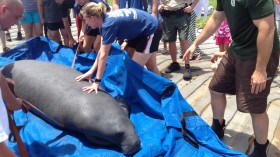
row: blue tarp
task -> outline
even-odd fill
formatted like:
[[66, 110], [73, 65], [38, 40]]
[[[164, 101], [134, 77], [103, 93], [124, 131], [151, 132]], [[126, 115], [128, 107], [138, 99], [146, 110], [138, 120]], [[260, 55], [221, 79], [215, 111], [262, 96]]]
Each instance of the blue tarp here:
[[[195, 115], [195, 111], [181, 95], [176, 85], [172, 82], [149, 71], [132, 61], [127, 54], [120, 51], [119, 45], [113, 44], [102, 81], [101, 86], [115, 98], [120, 97], [126, 101], [130, 107], [131, 113], [130, 118], [133, 123], [142, 143], [142, 147], [140, 151], [133, 156], [139, 157], [151, 157], [155, 156], [180, 157], [184, 156], [189, 157], [199, 157], [240, 156], [247, 156], [239, 152], [230, 149], [221, 141], [217, 137], [208, 124], [203, 121], [199, 116]], [[15, 114], [16, 125], [25, 125], [19, 132], [26, 146], [30, 156], [43, 157], [70, 156], [119, 157], [124, 155], [113, 148], [106, 148], [90, 144], [81, 135], [71, 132], [57, 129], [36, 116], [30, 112], [26, 114], [18, 110]], [[67, 66], [71, 66], [74, 55], [74, 50], [60, 45], [50, 40], [43, 37], [36, 37], [3, 54], [0, 58], [0, 67], [17, 60], [30, 59], [58, 63]], [[86, 72], [92, 65], [96, 56], [95, 52], [93, 53], [78, 55], [74, 68], [82, 72]], [[193, 141], [198, 141], [198, 147], [194, 146], [183, 137], [182, 130], [182, 124], [186, 126], [187, 137]], [[19, 155], [19, 151], [16, 144], [9, 141], [8, 146]], [[191, 113], [190, 116], [182, 117], [182, 113]]]

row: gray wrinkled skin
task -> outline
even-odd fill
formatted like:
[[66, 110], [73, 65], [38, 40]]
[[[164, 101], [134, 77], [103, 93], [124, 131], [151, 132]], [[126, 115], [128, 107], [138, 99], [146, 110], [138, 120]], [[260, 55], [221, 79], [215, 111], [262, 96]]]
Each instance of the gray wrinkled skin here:
[[68, 67], [54, 63], [29, 60], [22, 60], [5, 66], [2, 71], [5, 76], [14, 80], [15, 82], [15, 91], [16, 95], [26, 100], [36, 107], [32, 107], [33, 113], [52, 124], [66, 129], [82, 133], [91, 143], [102, 145], [110, 145], [117, 146], [125, 154], [132, 154], [137, 152], [140, 148], [140, 141], [138, 135], [136, 134], [134, 126], [120, 105], [110, 95], [102, 91], [97, 94], [93, 92], [89, 94], [82, 91], [82, 87], [90, 85], [89, 82], [85, 81], [77, 82], [74, 78], [82, 74], [81, 73]]

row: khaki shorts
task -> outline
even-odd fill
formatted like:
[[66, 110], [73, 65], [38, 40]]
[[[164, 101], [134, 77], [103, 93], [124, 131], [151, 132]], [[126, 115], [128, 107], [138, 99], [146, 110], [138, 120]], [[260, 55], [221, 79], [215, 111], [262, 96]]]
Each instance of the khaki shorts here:
[[255, 69], [256, 60], [242, 60], [235, 58], [231, 53], [227, 53], [222, 59], [209, 85], [209, 89], [221, 93], [236, 94], [237, 103], [237, 107], [239, 111], [247, 113], [254, 113], [258, 114], [266, 112], [267, 102], [267, 97], [270, 92], [270, 88], [272, 81], [277, 69], [279, 61], [279, 53], [273, 53], [270, 58], [269, 62], [267, 66], [267, 78], [273, 78], [269, 80], [268, 79], [265, 90], [257, 94], [251, 94], [251, 87], [250, 83], [251, 81], [251, 77]]

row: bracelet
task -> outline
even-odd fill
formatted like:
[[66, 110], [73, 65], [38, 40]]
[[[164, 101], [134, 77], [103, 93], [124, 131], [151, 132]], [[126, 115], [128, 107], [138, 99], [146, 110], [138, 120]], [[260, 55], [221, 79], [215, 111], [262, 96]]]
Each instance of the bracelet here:
[[100, 83], [102, 79], [98, 79], [96, 78], [95, 77], [94, 82]]

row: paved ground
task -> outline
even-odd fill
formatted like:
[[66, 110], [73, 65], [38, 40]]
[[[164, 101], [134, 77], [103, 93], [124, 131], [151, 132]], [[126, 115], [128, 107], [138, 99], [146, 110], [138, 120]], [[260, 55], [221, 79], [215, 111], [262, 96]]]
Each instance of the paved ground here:
[[[212, 54], [218, 51], [218, 47], [214, 43], [213, 37], [204, 43], [200, 47], [205, 54], [200, 61], [192, 61], [191, 64], [193, 73], [193, 77], [191, 81], [183, 81], [182, 76], [183, 70], [174, 73], [168, 74], [164, 74], [164, 77], [173, 81], [177, 84], [183, 96], [192, 106], [201, 117], [210, 125], [212, 120], [212, 115], [210, 103], [210, 96], [208, 88], [208, 85], [213, 75], [213, 73], [210, 68], [211, 64], [209, 60]], [[249, 115], [237, 111], [236, 107], [236, 103], [235, 96], [228, 95], [227, 103], [228, 105], [225, 113], [226, 127], [225, 136], [223, 140], [227, 145], [233, 149], [248, 153], [252, 150], [253, 129], [251, 123], [251, 119]], [[271, 93], [268, 99], [268, 107], [267, 111], [269, 115], [270, 119], [269, 132], [269, 139], [271, 143], [268, 150], [268, 157], [280, 157], [280, 95], [280, 76], [278, 72], [272, 85]], [[157, 63], [160, 70], [163, 71], [170, 64], [171, 60], [169, 54], [162, 55], [161, 53], [158, 53], [157, 58]], [[12, 36], [13, 42], [7, 42], [7, 46], [11, 47], [11, 48], [24, 41], [15, 41], [17, 31], [15, 25], [10, 32]], [[74, 22], [72, 28], [76, 39], [75, 26]], [[180, 63], [182, 70], [184, 65], [180, 58], [178, 60]], [[160, 45], [160, 49], [162, 49], [162, 45]]]

